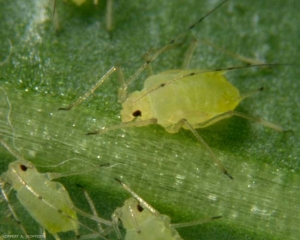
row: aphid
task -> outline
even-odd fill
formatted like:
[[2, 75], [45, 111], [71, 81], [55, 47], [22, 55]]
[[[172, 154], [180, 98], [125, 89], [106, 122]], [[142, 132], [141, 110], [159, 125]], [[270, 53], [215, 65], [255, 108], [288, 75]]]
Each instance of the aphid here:
[[[106, 29], [109, 33], [110, 32], [113, 30], [113, 0], [107, 0], [106, 5]], [[59, 30], [59, 24], [57, 19], [56, 6], [56, 1], [58, 0], [53, 0], [53, 13], [54, 23], [56, 30]], [[78, 6], [80, 6], [88, 0], [71, 0]], [[98, 5], [99, 0], [93, 0], [94, 5]]]
[[[223, 173], [233, 180], [232, 177], [204, 140], [195, 129], [207, 127], [219, 121], [232, 116], [236, 116], [258, 122], [277, 131], [284, 131], [281, 127], [265, 120], [259, 118], [255, 118], [242, 113], [236, 112], [235, 109], [243, 99], [254, 93], [263, 89], [263, 88], [241, 95], [238, 90], [230, 83], [224, 75], [227, 71], [240, 68], [284, 65], [282, 64], [257, 64], [210, 70], [169, 70], [149, 77], [145, 80], [143, 89], [127, 94], [128, 85], [163, 52], [170, 48], [181, 38], [182, 34], [172, 40], [166, 45], [158, 50], [127, 80], [121, 79], [122, 85], [119, 89], [119, 100], [122, 104], [121, 116], [123, 124], [88, 133], [88, 135], [102, 133], [110, 130], [128, 127], [146, 126], [152, 124], [160, 124], [168, 133], [176, 133], [182, 128], [190, 130], [197, 139], [208, 151]], [[72, 104], [59, 110], [68, 110], [85, 100], [89, 96], [115, 71], [120, 68], [112, 67], [91, 89]], [[188, 30], [192, 29], [227, 1], [225, 0], [187, 29]], [[190, 59], [193, 50], [185, 58]]]
[[94, 220], [102, 223], [108, 226], [112, 226], [111, 222], [89, 214], [82, 211], [74, 206], [69, 194], [61, 183], [52, 181], [53, 179], [80, 173], [69, 173], [65, 174], [57, 173], [39, 173], [33, 164], [20, 156], [7, 145], [4, 141], [0, 140], [1, 144], [19, 160], [10, 163], [7, 171], [1, 174], [0, 179], [0, 189], [5, 200], [9, 206], [9, 210], [20, 226], [23, 233], [28, 236], [26, 231], [13, 208], [10, 204], [8, 196], [4, 188], [5, 184], [9, 184], [11, 189], [15, 189], [17, 198], [19, 201], [32, 217], [41, 227], [45, 229], [56, 239], [60, 239], [58, 233], [62, 232], [73, 231], [79, 238], [79, 226], [84, 227], [93, 233], [97, 232], [77, 220], [77, 213]]
[[167, 240], [177, 240], [182, 239], [179, 234], [176, 230], [176, 228], [193, 226], [198, 225], [221, 218], [221, 216], [216, 216], [205, 220], [175, 224], [171, 224], [171, 220], [169, 216], [161, 214], [148, 203], [144, 200], [125, 184], [118, 179], [115, 179], [134, 197], [131, 197], [125, 201], [123, 206], [115, 210], [112, 216], [113, 222], [117, 225], [120, 220], [123, 226], [126, 230], [126, 234], [125, 239], [132, 240], [156, 240], [160, 239]]

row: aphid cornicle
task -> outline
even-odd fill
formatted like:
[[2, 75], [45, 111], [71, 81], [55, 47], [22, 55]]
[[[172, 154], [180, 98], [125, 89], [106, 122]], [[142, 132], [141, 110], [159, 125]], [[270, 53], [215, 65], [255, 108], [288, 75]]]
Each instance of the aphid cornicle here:
[[[7, 184], [16, 191], [17, 199], [39, 225], [50, 233], [56, 240], [60, 240], [58, 233], [62, 232], [73, 231], [78, 238], [79, 234], [79, 225], [89, 230], [90, 232], [95, 233], [96, 231], [78, 221], [77, 217], [77, 213], [81, 214], [84, 216], [105, 224], [109, 226], [113, 226], [111, 222], [86, 213], [75, 207], [66, 189], [61, 183], [52, 181], [53, 179], [74, 174], [46, 173], [39, 173], [32, 163], [24, 159], [15, 152], [1, 139], [0, 143], [9, 151], [19, 159], [10, 163], [7, 171], [1, 174], [0, 179], [0, 189], [5, 200], [9, 204], [8, 194], [5, 192], [5, 184]], [[19, 224], [23, 233], [27, 236], [27, 232], [21, 223], [14, 209], [9, 205], [10, 210], [12, 214]], [[98, 235], [102, 236], [100, 232]]]
[[183, 240], [179, 234], [176, 229], [177, 228], [193, 226], [198, 225], [215, 220], [221, 218], [221, 216], [217, 216], [204, 220], [183, 223], [171, 224], [171, 219], [169, 216], [161, 214], [148, 203], [144, 200], [130, 188], [126, 184], [122, 182], [118, 179], [114, 179], [117, 181], [133, 196], [126, 200], [125, 201], [123, 206], [115, 210], [112, 216], [113, 222], [117, 225], [120, 220], [123, 226], [126, 230], [126, 234], [125, 239], [128, 240]]
[[[236, 116], [261, 123], [261, 124], [279, 131], [283, 130], [280, 126], [259, 118], [255, 118], [235, 111], [235, 109], [243, 99], [263, 88], [241, 95], [236, 87], [231, 84], [224, 75], [229, 70], [251, 67], [273, 66], [281, 64], [256, 64], [209, 70], [181, 70], [169, 70], [149, 77], [145, 80], [143, 89], [127, 94], [127, 88], [130, 83], [163, 52], [170, 48], [183, 35], [181, 34], [156, 52], [127, 80], [121, 79], [122, 85], [119, 90], [119, 100], [122, 104], [121, 116], [123, 124], [88, 133], [88, 135], [106, 132], [110, 130], [128, 127], [143, 126], [151, 124], [158, 124], [165, 128], [169, 133], [176, 133], [182, 128], [190, 130], [202, 145], [207, 149], [222, 172], [232, 179], [232, 177], [204, 140], [195, 129], [209, 126], [221, 120], [232, 116]], [[72, 104], [65, 108], [60, 108], [60, 110], [68, 110], [85, 100], [91, 94], [115, 71], [121, 68], [112, 67], [89, 91]], [[225, 0], [208, 13], [194, 24], [189, 27], [188, 30], [192, 29], [204, 19], [226, 2]], [[190, 59], [191, 52], [185, 59]]]

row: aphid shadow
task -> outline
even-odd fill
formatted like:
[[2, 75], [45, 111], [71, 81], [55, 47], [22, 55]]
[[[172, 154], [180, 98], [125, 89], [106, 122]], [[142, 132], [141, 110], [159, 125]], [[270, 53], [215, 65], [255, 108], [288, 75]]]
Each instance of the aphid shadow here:
[[[205, 128], [200, 128], [196, 130], [203, 138], [210, 147], [216, 148], [222, 151], [230, 152], [235, 153], [239, 152], [240, 148], [249, 136], [249, 132], [251, 131], [251, 126], [253, 126], [252, 122], [236, 117], [231, 117], [218, 122], [210, 126]], [[186, 130], [180, 130], [186, 132], [186, 136], [188, 133], [194, 141], [194, 136]], [[238, 111], [245, 113], [248, 113], [239, 107]]]

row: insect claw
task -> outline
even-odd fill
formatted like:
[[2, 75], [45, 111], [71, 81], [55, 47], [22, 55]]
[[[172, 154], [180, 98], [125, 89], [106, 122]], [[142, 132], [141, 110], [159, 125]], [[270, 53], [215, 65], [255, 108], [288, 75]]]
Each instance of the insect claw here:
[[98, 130], [97, 131], [91, 132], [86, 133], [85, 135], [95, 135], [101, 132]]
[[63, 110], [63, 111], [67, 111], [73, 108], [74, 105], [72, 105], [74, 104], [70, 105], [66, 107], [62, 107], [58, 108], [58, 111]]
[[224, 172], [225, 176], [226, 174], [232, 181], [233, 179], [233, 178], [226, 169]]

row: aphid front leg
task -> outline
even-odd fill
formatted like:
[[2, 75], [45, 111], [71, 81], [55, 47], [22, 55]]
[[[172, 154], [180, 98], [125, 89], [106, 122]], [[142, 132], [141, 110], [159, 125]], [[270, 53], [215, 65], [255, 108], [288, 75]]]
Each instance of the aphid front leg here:
[[195, 39], [193, 39], [190, 44], [190, 45], [187, 50], [185, 54], [184, 59], [182, 66], [183, 69], [187, 69], [189, 68], [189, 64], [193, 55], [195, 49], [198, 43], [199, 42]]
[[66, 107], [62, 107], [57, 110], [69, 110], [83, 102], [87, 98], [94, 93], [94, 92], [111, 74], [117, 70], [117, 69], [114, 65], [112, 68], [107, 71], [93, 87], [87, 92], [81, 96], [75, 101], [68, 106]]

